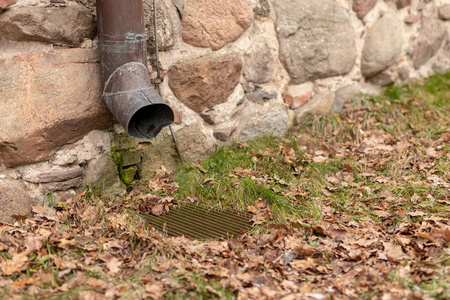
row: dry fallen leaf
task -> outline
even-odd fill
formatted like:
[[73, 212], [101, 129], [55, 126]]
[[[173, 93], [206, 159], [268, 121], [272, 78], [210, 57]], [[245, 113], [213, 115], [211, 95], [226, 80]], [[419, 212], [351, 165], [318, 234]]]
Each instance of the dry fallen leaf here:
[[261, 199], [259, 197], [256, 201], [255, 199], [255, 204], [256, 208], [261, 209], [265, 208], [266, 206], [265, 202]]
[[10, 275], [14, 273], [19, 272], [25, 267], [25, 263], [27, 262], [28, 258], [28, 254], [27, 250], [17, 254], [14, 254], [10, 260], [7, 259], [0, 263], [0, 268], [3, 273], [3, 275]]
[[157, 204], [151, 208], [151, 210], [152, 214], [157, 216], [161, 215], [164, 211], [164, 205], [160, 203], [158, 204]]
[[122, 263], [118, 258], [114, 257], [108, 261], [107, 260], [106, 265], [111, 274], [116, 274], [121, 270], [120, 268], [122, 264]]
[[24, 242], [24, 246], [26, 247], [26, 251], [29, 253], [40, 250], [44, 245], [45, 241], [45, 239], [44, 237], [39, 235], [30, 234], [26, 236]]
[[57, 220], [56, 211], [55, 209], [46, 205], [42, 206], [43, 205], [32, 205], [32, 211], [38, 215], [46, 218], [49, 220], [55, 221]]

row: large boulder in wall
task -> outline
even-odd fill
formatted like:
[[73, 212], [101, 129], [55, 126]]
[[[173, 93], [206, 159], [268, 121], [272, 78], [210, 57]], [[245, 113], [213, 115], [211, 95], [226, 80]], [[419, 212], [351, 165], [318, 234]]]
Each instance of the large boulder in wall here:
[[210, 109], [219, 104], [226, 102], [228, 98], [238, 84], [242, 68], [242, 62], [240, 57], [236, 55], [226, 55], [226, 56], [214, 58], [209, 56], [183, 62], [174, 65], [168, 70], [167, 75], [169, 79], [169, 86], [177, 98], [188, 107], [196, 112], [200, 112], [206, 109]]
[[43, 42], [53, 44], [74, 45], [78, 45], [82, 42], [84, 38], [94, 38], [95, 34], [95, 24], [94, 19], [89, 9], [80, 4], [73, 2], [69, 2], [66, 6], [58, 7], [47, 7], [39, 6], [35, 7], [27, 6], [22, 6], [8, 10], [0, 15], [0, 29], [3, 38], [18, 41], [30, 41]]
[[208, 47], [214, 50], [217, 50], [234, 41], [239, 38], [250, 25], [253, 19], [253, 11], [245, 1], [241, 0], [214, 1], [196, 0], [188, 0], [185, 4], [182, 22], [182, 37], [184, 42], [197, 47]]
[[112, 116], [101, 99], [101, 91], [99, 75], [99, 59], [97, 50], [81, 49], [67, 49], [44, 52], [38, 52], [19, 55], [6, 59], [0, 59], [0, 111], [0, 163], [10, 167], [48, 160], [52, 155], [64, 145], [75, 142], [94, 129], [106, 128], [112, 124]]
[[417, 69], [428, 61], [432, 57], [437, 53], [447, 35], [447, 31], [442, 21], [432, 18], [425, 18], [422, 22], [422, 27], [414, 49], [412, 60], [415, 68]]
[[369, 29], [365, 38], [362, 54], [361, 63], [361, 72], [364, 77], [371, 77], [381, 72], [394, 64], [401, 54], [403, 43], [403, 34], [402, 23], [395, 14], [391, 12], [387, 12]]
[[274, 0], [273, 5], [277, 16], [276, 25], [277, 36], [280, 44], [280, 58], [291, 78], [291, 84], [299, 84], [311, 80], [347, 74], [352, 69], [357, 55], [354, 30], [351, 24], [349, 13], [334, 0]]

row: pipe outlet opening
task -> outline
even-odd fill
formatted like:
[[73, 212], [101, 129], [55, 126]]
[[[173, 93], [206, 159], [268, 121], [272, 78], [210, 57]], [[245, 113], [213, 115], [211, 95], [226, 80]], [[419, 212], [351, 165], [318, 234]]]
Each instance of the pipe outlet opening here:
[[164, 127], [169, 126], [174, 118], [174, 115], [172, 110], [168, 105], [164, 104], [155, 104], [153, 105], [147, 106], [140, 109], [133, 115], [129, 123], [128, 127], [128, 131], [129, 135], [138, 138], [142, 138], [147, 139], [155, 137]]

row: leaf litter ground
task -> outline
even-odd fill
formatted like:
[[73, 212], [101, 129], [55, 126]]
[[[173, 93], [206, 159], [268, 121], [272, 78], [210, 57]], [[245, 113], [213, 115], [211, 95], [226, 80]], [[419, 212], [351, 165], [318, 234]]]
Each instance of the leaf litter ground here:
[[[382, 98], [359, 97], [341, 114], [313, 117], [281, 139], [268, 137], [218, 150], [213, 156], [195, 165], [184, 165], [174, 172], [161, 168], [150, 182], [135, 182], [123, 198], [113, 198], [88, 189], [69, 201], [52, 205], [35, 205], [31, 216], [16, 216], [16, 224], [0, 224], [0, 299], [142, 299], [146, 298], [189, 299], [217, 298], [244, 299], [450, 299], [450, 139], [449, 96], [450, 74], [434, 76], [424, 83], [389, 87]], [[253, 229], [237, 237], [198, 241], [180, 237], [168, 237], [137, 216], [166, 214], [184, 202], [199, 203], [212, 207], [244, 210], [252, 214]]]

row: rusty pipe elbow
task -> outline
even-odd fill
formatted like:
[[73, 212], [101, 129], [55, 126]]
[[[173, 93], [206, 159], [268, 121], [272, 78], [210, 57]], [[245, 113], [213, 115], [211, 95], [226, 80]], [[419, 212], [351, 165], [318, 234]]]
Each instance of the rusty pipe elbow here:
[[163, 100], [152, 86], [146, 65], [146, 47], [143, 5], [142, 0], [97, 0], [97, 13], [100, 59], [100, 69], [103, 92], [102, 96], [107, 106], [116, 119], [120, 123], [130, 136], [143, 139], [153, 138], [160, 132], [162, 128], [173, 123], [174, 117], [173, 111]]

